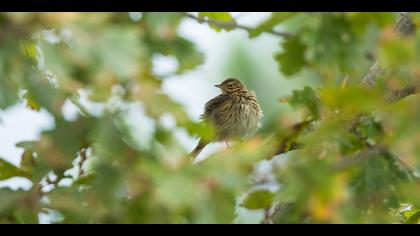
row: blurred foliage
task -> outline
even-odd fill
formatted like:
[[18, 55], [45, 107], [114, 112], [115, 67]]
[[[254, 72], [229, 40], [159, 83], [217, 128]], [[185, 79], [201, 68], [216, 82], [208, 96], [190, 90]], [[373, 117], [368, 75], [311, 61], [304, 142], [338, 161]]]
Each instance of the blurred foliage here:
[[[17, 143], [17, 147], [23, 150], [19, 167], [0, 159], [0, 181], [19, 176], [31, 180], [32, 186], [28, 190], [0, 188], [0, 223], [38, 223], [41, 214], [47, 214], [53, 223], [233, 223], [238, 208], [264, 212], [263, 223], [420, 223], [420, 183], [418, 177], [420, 166], [418, 139], [420, 110], [418, 95], [401, 96], [391, 102], [387, 97], [411, 85], [417, 91], [419, 37], [415, 27], [420, 21], [420, 15], [416, 13], [273, 13], [253, 29], [243, 26], [227, 12], [202, 12], [195, 18], [183, 13], [139, 13], [135, 15], [123, 13], [0, 13], [0, 109], [6, 109], [18, 103], [25, 103], [29, 109], [48, 111], [54, 118], [54, 128], [42, 132], [39, 140]], [[161, 86], [166, 78], [153, 73], [153, 57], [161, 55], [172, 56], [178, 61], [175, 74], [184, 74], [202, 64], [205, 58], [192, 41], [178, 34], [178, 26], [186, 19], [208, 23], [215, 31], [246, 30], [252, 39], [266, 33], [279, 38], [279, 51], [273, 55], [283, 75], [292, 78], [299, 78], [311, 73], [321, 82], [318, 87], [307, 86], [290, 92], [290, 96], [279, 98], [279, 106], [290, 106], [293, 110], [271, 122], [253, 137], [213, 154], [204, 161], [193, 164], [175, 134], [176, 130], [183, 130], [190, 136], [211, 137], [212, 132], [189, 118], [184, 107], [162, 91]], [[127, 117], [128, 105], [142, 105], [147, 118], [155, 122], [150, 145], [139, 145]], [[374, 63], [379, 63], [385, 72], [372, 78], [373, 86], [367, 87], [359, 84]], [[66, 103], [71, 103], [79, 109], [77, 118], [67, 120], [62, 110]], [[258, 174], [258, 164], [269, 159], [271, 173]], [[175, 119], [175, 127], [160, 126], [159, 120], [168, 115]], [[85, 105], [87, 101], [101, 105], [103, 109], [96, 113]], [[291, 38], [275, 32], [279, 29], [289, 33]], [[266, 82], [261, 78], [253, 84]]]

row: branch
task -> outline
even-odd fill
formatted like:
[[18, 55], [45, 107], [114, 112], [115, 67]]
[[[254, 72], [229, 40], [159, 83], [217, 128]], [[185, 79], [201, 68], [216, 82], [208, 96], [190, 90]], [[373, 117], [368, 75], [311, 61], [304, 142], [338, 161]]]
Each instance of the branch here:
[[[398, 33], [400, 37], [409, 37], [414, 35], [416, 30], [416, 27], [410, 15], [406, 12], [401, 12], [400, 15], [397, 20], [394, 29], [394, 31]], [[374, 61], [372, 65], [368, 70], [367, 74], [362, 78], [361, 85], [371, 87], [376, 85], [376, 81], [379, 76], [385, 73], [385, 70], [382, 69], [378, 61]]]
[[383, 74], [384, 74], [384, 70], [380, 67], [379, 62], [375, 61], [371, 67], [368, 70], [367, 74], [362, 78], [361, 85], [363, 86], [372, 87], [376, 85], [376, 81], [379, 76]]
[[402, 99], [410, 95], [411, 95], [415, 94], [419, 92], [419, 86], [417, 85], [409, 85], [401, 89], [392, 91], [390, 96], [386, 98], [387, 101], [392, 103], [397, 102]]
[[278, 155], [291, 151], [299, 149], [300, 149], [304, 146], [301, 144], [296, 142], [296, 138], [306, 129], [316, 120], [312, 119], [311, 119], [309, 120], [294, 124], [290, 133], [284, 138], [283, 139], [279, 146], [274, 155]]
[[264, 209], [264, 217], [261, 223], [262, 224], [272, 224], [271, 217], [272, 213], [271, 212], [271, 207], [267, 207], [269, 208]]
[[413, 20], [409, 14], [410, 13], [404, 12], [400, 12], [400, 15], [396, 23], [394, 30], [400, 34], [401, 36], [405, 37], [414, 35], [416, 30], [416, 26], [413, 21]]
[[88, 158], [86, 152], [87, 152], [87, 148], [82, 148], [84, 149], [81, 149], [79, 153], [80, 155], [80, 160], [78, 164], [78, 169], [79, 167], [78, 173], [78, 177], [76, 178], [80, 178], [83, 174], [84, 176], [85, 172], [84, 167], [83, 169], [84, 164]]
[[[204, 19], [203, 17], [199, 17], [189, 13], [185, 13], [185, 16], [189, 18], [193, 19], [200, 23], [205, 23], [211, 25], [215, 25], [220, 28], [226, 29], [227, 28], [236, 28], [244, 30], [248, 32], [248, 33], [253, 31], [255, 29], [251, 27], [238, 24], [236, 21], [228, 21], [230, 22], [216, 20], [212, 19]], [[274, 35], [286, 38], [289, 38], [293, 36], [293, 34], [286, 32], [281, 32], [270, 29], [270, 30], [264, 32]]]
[[69, 99], [79, 110], [82, 114], [82, 115], [87, 116], [92, 116], [92, 115], [88, 109], [81, 103], [79, 98], [75, 95], [73, 97], [72, 95]]
[[49, 185], [54, 185], [56, 188], [58, 185], [58, 183], [63, 179], [58, 177], [58, 176], [54, 179], [56, 180], [52, 180], [50, 176], [49, 175], [46, 179], [46, 183]]
[[67, 178], [68, 177], [64, 175], [64, 172], [60, 173], [55, 173], [56, 177], [54, 180], [52, 179], [50, 175], [47, 175], [45, 178], [45, 185], [40, 184], [41, 188], [49, 185], [53, 185], [55, 189], [56, 188], [60, 186], [57, 185], [65, 178]]

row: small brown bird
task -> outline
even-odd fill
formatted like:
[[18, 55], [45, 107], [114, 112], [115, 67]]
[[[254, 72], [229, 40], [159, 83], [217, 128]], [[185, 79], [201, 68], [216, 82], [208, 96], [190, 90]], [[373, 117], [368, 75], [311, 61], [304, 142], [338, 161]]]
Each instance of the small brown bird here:
[[244, 84], [240, 80], [233, 78], [227, 79], [219, 85], [214, 86], [220, 89], [222, 93], [206, 103], [204, 108], [204, 112], [201, 116], [201, 119], [205, 122], [211, 123], [215, 129], [215, 136], [213, 141], [205, 141], [201, 138], [198, 144], [189, 156], [193, 158], [197, 157], [207, 144], [211, 142], [225, 142], [227, 146], [229, 140], [245, 137], [255, 132], [259, 127], [262, 114], [255, 92], [248, 90]]

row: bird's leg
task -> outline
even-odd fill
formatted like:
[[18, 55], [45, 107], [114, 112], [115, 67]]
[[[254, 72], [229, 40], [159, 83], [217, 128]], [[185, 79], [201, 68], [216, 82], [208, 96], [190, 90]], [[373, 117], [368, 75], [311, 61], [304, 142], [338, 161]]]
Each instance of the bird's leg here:
[[225, 141], [225, 144], [227, 148], [230, 148], [228, 141]]

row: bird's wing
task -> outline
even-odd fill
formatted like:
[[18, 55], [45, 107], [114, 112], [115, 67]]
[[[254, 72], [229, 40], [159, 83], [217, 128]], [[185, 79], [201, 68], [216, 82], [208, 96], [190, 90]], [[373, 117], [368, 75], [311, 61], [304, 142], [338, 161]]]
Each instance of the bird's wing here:
[[226, 95], [222, 94], [218, 96], [217, 96], [206, 103], [204, 108], [204, 112], [201, 116], [202, 119], [205, 120], [211, 119], [221, 106], [229, 97], [229, 95]]

